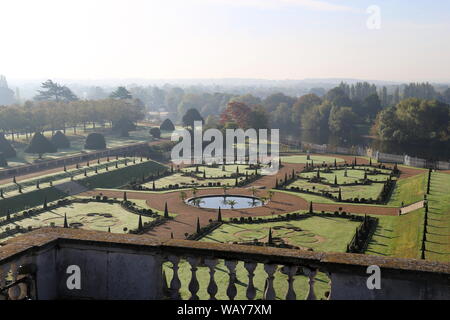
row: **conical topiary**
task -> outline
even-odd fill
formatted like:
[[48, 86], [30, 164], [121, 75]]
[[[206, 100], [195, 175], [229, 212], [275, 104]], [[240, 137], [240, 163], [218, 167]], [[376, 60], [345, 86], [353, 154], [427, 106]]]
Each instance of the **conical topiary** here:
[[70, 148], [71, 145], [69, 140], [65, 134], [60, 131], [57, 131], [53, 136], [51, 139], [52, 144], [57, 148], [60, 149], [66, 149]]
[[64, 225], [63, 226], [64, 228], [68, 228], [69, 226], [68, 225], [67, 216], [65, 212], [64, 217]]
[[200, 221], [198, 217], [197, 220], [197, 226], [196, 230], [197, 234], [199, 234], [201, 230], [200, 223]]
[[165, 203], [164, 216], [165, 218], [169, 218], [169, 214], [168, 209], [167, 202]]
[[142, 215], [139, 215], [138, 227], [138, 231], [142, 231], [143, 228]]
[[26, 153], [37, 154], [39, 155], [39, 158], [42, 158], [42, 155], [46, 153], [53, 153], [57, 152], [57, 148], [43, 135], [39, 132], [36, 132], [27, 148], [25, 150]]
[[220, 206], [218, 212], [218, 217], [217, 221], [220, 222], [222, 222], [222, 217], [221, 210]]
[[0, 133], [0, 151], [6, 159], [8, 158], [12, 158], [16, 156], [16, 152], [15, 150], [7, 139], [5, 138], [4, 133]]

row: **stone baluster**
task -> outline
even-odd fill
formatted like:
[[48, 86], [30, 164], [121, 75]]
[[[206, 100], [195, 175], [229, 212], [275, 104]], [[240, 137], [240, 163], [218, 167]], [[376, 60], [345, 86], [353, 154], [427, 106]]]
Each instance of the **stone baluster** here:
[[199, 283], [197, 277], [197, 272], [198, 268], [197, 268], [201, 261], [200, 257], [188, 257], [187, 259], [191, 266], [191, 280], [188, 287], [191, 294], [190, 300], [199, 300], [199, 298], [197, 294], [199, 290]]
[[[21, 288], [18, 286], [14, 286], [8, 290], [8, 295], [11, 301], [12, 300], [18, 300], [21, 295]], [[18, 262], [16, 261], [11, 264], [11, 281], [14, 282], [17, 280], [18, 272]]]
[[212, 258], [210, 259], [206, 259], [205, 261], [205, 265], [209, 268], [210, 280], [207, 289], [207, 291], [210, 296], [209, 300], [217, 300], [215, 296], [217, 294], [218, 290], [217, 284], [216, 284], [214, 276], [215, 274], [215, 267], [218, 263], [217, 259]]
[[236, 269], [237, 261], [227, 260], [225, 262], [225, 266], [228, 268], [229, 272], [229, 282], [227, 290], [227, 296], [228, 296], [230, 300], [234, 300], [237, 294], [237, 289], [235, 284], [236, 282]]
[[264, 300], [275, 300], [276, 296], [276, 295], [273, 284], [274, 280], [274, 274], [277, 268], [277, 265], [271, 264], [264, 264], [264, 269], [267, 275], [268, 275], [267, 279], [267, 283], [264, 294]]
[[317, 270], [304, 267], [303, 270], [304, 274], [309, 278], [309, 291], [306, 300], [315, 300], [317, 299], [314, 291], [315, 277], [317, 273]]
[[170, 284], [169, 293], [170, 291], [170, 298], [176, 300], [180, 300], [181, 298], [180, 294], [181, 282], [178, 275], [180, 258], [177, 256], [169, 256], [168, 259], [172, 264], [173, 275]]
[[[4, 288], [6, 284], [6, 279], [10, 270], [10, 266], [9, 264], [5, 264], [0, 267], [0, 288]], [[6, 298], [6, 296], [4, 295], [8, 294], [6, 292], [0, 295], [0, 300], [5, 300]]]
[[286, 296], [286, 300], [296, 300], [296, 295], [293, 284], [294, 284], [295, 278], [296, 273], [298, 268], [297, 266], [284, 266], [281, 270], [283, 274], [287, 275], [288, 277], [288, 290]]
[[254, 272], [257, 266], [257, 263], [250, 262], [246, 262], [245, 261], [244, 266], [248, 273], [248, 285], [246, 293], [246, 296], [248, 300], [254, 300], [256, 296], [256, 289], [254, 285]]
[[332, 274], [330, 272], [326, 272], [327, 277], [329, 278], [329, 282], [328, 283], [330, 288], [327, 298], [327, 300], [332, 300]]

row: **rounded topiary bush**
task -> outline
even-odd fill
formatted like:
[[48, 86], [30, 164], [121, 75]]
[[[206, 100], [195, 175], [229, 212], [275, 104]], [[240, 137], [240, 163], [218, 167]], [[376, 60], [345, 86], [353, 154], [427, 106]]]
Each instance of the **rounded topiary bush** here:
[[165, 119], [161, 125], [160, 126], [160, 130], [163, 131], [174, 131], [175, 129], [175, 125], [174, 127], [173, 122], [169, 119]]
[[105, 139], [103, 135], [99, 133], [92, 133], [87, 136], [85, 144], [85, 149], [95, 150], [106, 149], [106, 143]]
[[160, 138], [161, 136], [161, 132], [159, 128], [155, 127], [153, 129], [152, 127], [149, 131], [150, 134], [155, 138]]
[[7, 139], [5, 138], [4, 133], [0, 133], [0, 153], [2, 153], [5, 158], [11, 158], [16, 156], [16, 152], [15, 150]]
[[53, 136], [51, 139], [51, 141], [55, 147], [63, 149], [67, 149], [70, 148], [71, 145], [69, 140], [66, 135], [62, 132], [61, 131], [57, 131]]

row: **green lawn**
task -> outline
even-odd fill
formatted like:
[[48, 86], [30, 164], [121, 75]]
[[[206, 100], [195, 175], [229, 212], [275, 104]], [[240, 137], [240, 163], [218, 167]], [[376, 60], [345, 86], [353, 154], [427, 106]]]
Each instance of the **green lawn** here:
[[[325, 191], [333, 193], [337, 196], [340, 188], [342, 193], [342, 199], [364, 198], [367, 199], [371, 198], [373, 199], [377, 199], [383, 188], [383, 183], [375, 183], [368, 185], [343, 186], [339, 187], [335, 187], [327, 185], [316, 183], [311, 183], [306, 180], [297, 180], [287, 186], [288, 191], [292, 187], [296, 187], [303, 188], [304, 190], [308, 189], [311, 191], [318, 192]], [[323, 199], [332, 201], [333, 200], [323, 198]], [[320, 201], [318, 202], [325, 203], [324, 201]], [[303, 197], [304, 193], [300, 195]]]
[[[236, 173], [236, 169], [239, 168], [239, 173], [243, 175], [246, 171], [250, 177], [255, 171], [249, 169], [248, 165], [231, 165], [225, 165], [225, 171], [222, 170], [222, 165], [216, 168], [205, 166], [199, 166], [199, 171], [196, 175], [196, 177], [187, 176], [183, 176], [183, 172], [196, 172], [196, 167], [190, 167], [181, 169], [181, 172], [176, 172], [168, 176], [156, 180], [155, 185], [156, 189], [167, 188], [171, 185], [175, 185], [177, 184], [182, 187], [184, 186], [187, 188], [194, 186], [201, 187], [208, 187], [208, 183], [215, 184], [219, 182], [222, 185], [226, 185], [231, 187], [235, 187], [235, 178], [231, 178], [232, 174]], [[143, 185], [144, 187], [152, 189], [153, 185], [153, 182], [149, 182]], [[245, 180], [245, 176], [242, 176], [238, 179], [241, 181]], [[206, 179], [203, 178], [203, 172], [206, 171]]]
[[50, 202], [61, 199], [67, 196], [66, 194], [54, 187], [50, 187], [44, 189], [36, 190], [13, 197], [0, 200], [0, 217], [6, 215], [9, 208], [12, 212], [16, 212], [22, 210], [28, 209], [33, 207], [38, 206], [43, 204], [45, 197], [49, 203]]
[[423, 200], [426, 190], [428, 173], [425, 173], [399, 180], [396, 184], [395, 188], [389, 201], [387, 205], [390, 206], [400, 207], [403, 202], [405, 206]]
[[[338, 184], [346, 184], [351, 183], [360, 182], [360, 180], [364, 179], [364, 169], [369, 167], [360, 167], [359, 166], [360, 170], [356, 169], [347, 169], [347, 176], [345, 176], [345, 170], [334, 170], [330, 173], [325, 173], [321, 171], [319, 176], [329, 183], [334, 183], [336, 176]], [[388, 170], [381, 170], [382, 174], [371, 175], [367, 175], [368, 179], [374, 181], [385, 181], [388, 179], [390, 171]], [[301, 173], [300, 176], [306, 178], [311, 178], [317, 176], [317, 171], [313, 172]]]
[[143, 176], [148, 177], [152, 175], [157, 173], [157, 171], [161, 171], [168, 169], [161, 164], [153, 161], [148, 161], [141, 163], [138, 161], [136, 165], [131, 164], [118, 170], [111, 171], [96, 175], [88, 177], [78, 182], [84, 185], [91, 189], [96, 188], [116, 188], [121, 187], [133, 181], [137, 180], [141, 180]]
[[376, 216], [379, 220], [378, 226], [373, 236], [365, 253], [367, 254], [387, 256], [392, 256], [404, 258], [420, 258], [420, 252], [423, 229], [424, 209], [421, 209], [402, 216]]
[[[231, 187], [235, 187], [235, 178], [223, 179], [199, 179], [187, 176], [184, 176], [180, 173], [174, 173], [174, 174], [155, 180], [155, 185], [156, 189], [168, 188], [170, 185], [174, 185], [178, 184], [180, 187], [184, 187], [189, 188], [194, 186], [199, 187], [204, 186], [208, 187], [208, 183], [216, 183], [220, 182], [222, 186], [223, 185], [227, 185]], [[153, 185], [153, 182], [149, 182], [143, 185], [144, 187], [152, 189]], [[241, 180], [246, 178], [240, 178]]]
[[331, 217], [322, 217], [314, 216], [302, 220], [286, 222], [279, 222], [259, 224], [225, 224], [200, 240], [199, 241], [229, 243], [236, 242], [247, 242], [256, 239], [262, 242], [266, 242], [269, 234], [269, 228], [272, 228], [272, 235], [276, 238], [282, 238], [286, 243], [306, 249], [310, 248], [315, 251], [330, 252], [345, 252], [347, 244], [351, 241], [355, 230], [360, 223], [346, 219]]
[[335, 158], [337, 162], [344, 162], [344, 160], [340, 158], [329, 157], [325, 156], [310, 156], [310, 160], [307, 160], [307, 156], [305, 155], [299, 155], [297, 156], [293, 156], [281, 157], [281, 161], [287, 163], [302, 164], [311, 163], [311, 160], [314, 161], [315, 165], [324, 163], [334, 163]]
[[[114, 204], [98, 202], [90, 202], [88, 203], [75, 203], [70, 205], [47, 211], [38, 215], [22, 219], [0, 226], [0, 232], [14, 229], [18, 227], [26, 229], [31, 226], [33, 229], [43, 227], [48, 227], [53, 224], [57, 227], [62, 227], [64, 223], [64, 216], [66, 213], [68, 222], [70, 226], [89, 230], [93, 230], [107, 232], [109, 227], [112, 233], [128, 233], [129, 230], [138, 228], [139, 215], [135, 214], [123, 209], [119, 204]], [[133, 200], [135, 207], [149, 209], [145, 200]], [[143, 224], [153, 221], [154, 218], [142, 216], [142, 220]], [[163, 212], [152, 208], [152, 211], [162, 216]], [[3, 237], [1, 241], [8, 240], [11, 236]], [[170, 216], [175, 217], [175, 214], [170, 213]]]
[[[139, 216], [122, 209], [119, 204], [112, 204], [95, 202], [89, 203], [77, 203], [51, 210], [35, 216], [28, 218], [0, 227], [0, 232], [3, 232], [8, 227], [12, 229], [18, 226], [25, 228], [31, 226], [34, 228], [50, 226], [51, 222], [57, 226], [62, 227], [64, 222], [64, 215], [66, 213], [69, 225], [73, 223], [81, 223], [80, 228], [84, 229], [102, 231], [108, 231], [108, 227], [111, 228], [111, 232], [118, 233], [124, 233], [124, 228], [131, 229], [137, 228], [138, 224]], [[143, 223], [153, 221], [153, 218], [142, 216]], [[137, 205], [144, 208], [149, 208], [145, 205], [145, 201], [140, 202], [136, 201]]]
[[[19, 181], [19, 184], [11, 182], [2, 185], [1, 188], [5, 197], [11, 197], [19, 195], [19, 185], [22, 187], [22, 193], [34, 191], [37, 189], [37, 182], [39, 181], [40, 188], [49, 187], [51, 182], [55, 185], [71, 181], [72, 175], [76, 181], [85, 179], [84, 172], [86, 172], [88, 176], [105, 174], [107, 165], [110, 172], [118, 170], [122, 170], [125, 166], [125, 161], [128, 161], [129, 166], [133, 165], [133, 158], [124, 159], [123, 157], [118, 160], [114, 158], [107, 162], [102, 162], [99, 164], [95, 161], [91, 161], [89, 168], [86, 163], [80, 163], [79, 169], [70, 169], [65, 172], [61, 169], [61, 171], [48, 174], [44, 174], [36, 177]], [[137, 163], [140, 164], [140, 159], [137, 159]], [[96, 169], [98, 173], [94, 173]], [[117, 162], [117, 168], [115, 168]]]
[[450, 262], [450, 175], [445, 173], [432, 173], [430, 194], [428, 198], [429, 202], [428, 229], [426, 247], [426, 259], [445, 262]]

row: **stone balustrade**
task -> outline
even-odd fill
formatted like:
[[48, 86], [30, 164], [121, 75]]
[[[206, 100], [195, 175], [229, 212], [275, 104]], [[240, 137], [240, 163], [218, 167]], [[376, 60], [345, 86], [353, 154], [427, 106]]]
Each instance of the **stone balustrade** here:
[[[262, 298], [267, 300], [280, 299], [294, 300], [305, 298], [309, 300], [316, 300], [316, 277], [319, 272], [328, 276], [330, 289], [326, 299], [450, 299], [450, 263], [444, 263], [354, 254], [313, 252], [308, 251], [179, 240], [161, 242], [147, 236], [115, 234], [77, 229], [45, 228], [14, 238], [0, 248], [0, 295], [5, 299], [178, 299], [186, 298], [196, 300], [201, 298], [216, 299], [219, 291], [225, 292], [228, 299], [232, 300], [238, 298], [238, 287], [244, 287], [246, 299], [253, 300], [258, 297], [255, 282], [257, 266], [262, 265], [265, 281]], [[381, 271], [381, 290], [367, 288], [368, 267], [377, 265]], [[80, 274], [80, 288], [70, 288], [67, 284], [71, 275], [69, 266], [79, 266]], [[307, 279], [306, 291], [300, 293], [295, 284], [299, 273]], [[215, 281], [219, 268], [228, 274], [226, 284]], [[245, 269], [245, 285], [237, 279], [238, 265]], [[275, 286], [275, 278], [283, 274], [283, 294], [277, 293], [281, 285]], [[208, 279], [199, 279], [199, 269], [206, 270]], [[182, 263], [188, 263], [188, 272], [180, 272]], [[166, 278], [165, 266], [171, 267], [170, 277]], [[205, 288], [200, 283], [207, 284]]]

